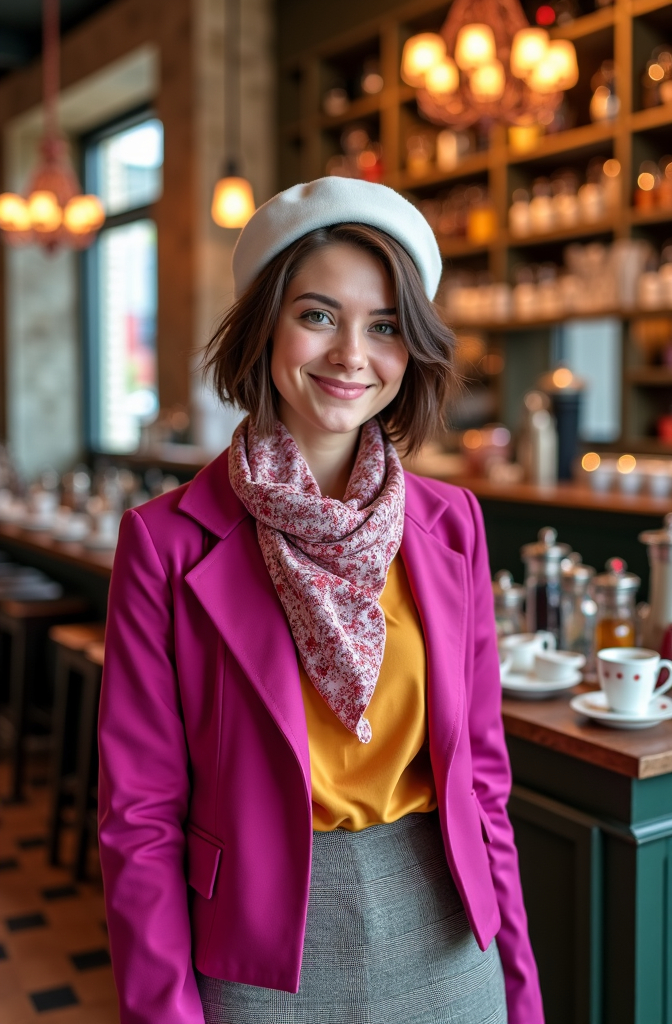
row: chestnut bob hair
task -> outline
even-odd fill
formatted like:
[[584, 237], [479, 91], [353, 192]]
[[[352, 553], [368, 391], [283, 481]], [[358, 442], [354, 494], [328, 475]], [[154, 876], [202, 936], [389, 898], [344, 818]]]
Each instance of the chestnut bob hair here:
[[213, 334], [205, 351], [203, 363], [221, 400], [247, 410], [261, 435], [271, 435], [276, 418], [278, 393], [272, 381], [270, 369], [272, 339], [287, 286], [310, 256], [323, 247], [335, 244], [346, 244], [362, 248], [379, 260], [389, 274], [394, 290], [400, 333], [410, 354], [400, 391], [378, 415], [379, 422], [391, 440], [407, 454], [415, 453], [441, 426], [446, 402], [457, 380], [454, 364], [455, 335], [441, 319], [425, 292], [415, 264], [404, 248], [386, 232], [358, 223], [316, 229], [297, 240], [277, 255], [223, 317]]

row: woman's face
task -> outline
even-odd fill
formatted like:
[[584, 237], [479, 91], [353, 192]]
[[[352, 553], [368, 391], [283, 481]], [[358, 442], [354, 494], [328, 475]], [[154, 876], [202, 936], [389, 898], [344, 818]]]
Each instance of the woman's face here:
[[408, 361], [408, 352], [399, 331], [393, 288], [389, 276], [379, 261], [361, 248], [343, 243], [336, 243], [318, 250], [308, 258], [287, 288], [272, 341], [271, 375], [279, 394], [279, 416], [290, 431], [347, 434], [358, 430], [362, 424], [385, 408], [398, 393]]

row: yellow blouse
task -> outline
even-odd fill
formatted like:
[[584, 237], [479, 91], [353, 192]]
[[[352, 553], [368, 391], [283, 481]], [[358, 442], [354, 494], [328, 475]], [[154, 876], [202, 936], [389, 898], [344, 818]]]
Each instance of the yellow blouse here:
[[429, 812], [438, 805], [429, 755], [426, 716], [426, 653], [421, 625], [401, 557], [397, 556], [391, 564], [380, 602], [386, 621], [386, 644], [378, 682], [366, 713], [372, 727], [372, 741], [364, 745], [342, 725], [310, 681], [300, 661], [299, 666], [308, 733], [312, 781], [313, 828], [318, 831], [331, 831], [339, 827], [352, 831], [359, 831], [373, 824], [392, 822], [411, 812]]

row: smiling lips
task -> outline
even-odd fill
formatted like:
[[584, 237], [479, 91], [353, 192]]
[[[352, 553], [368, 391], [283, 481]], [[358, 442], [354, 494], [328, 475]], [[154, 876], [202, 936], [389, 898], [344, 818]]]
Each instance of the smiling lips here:
[[310, 374], [310, 376], [320, 388], [328, 394], [342, 400], [351, 400], [362, 396], [371, 385], [342, 381], [336, 379]]

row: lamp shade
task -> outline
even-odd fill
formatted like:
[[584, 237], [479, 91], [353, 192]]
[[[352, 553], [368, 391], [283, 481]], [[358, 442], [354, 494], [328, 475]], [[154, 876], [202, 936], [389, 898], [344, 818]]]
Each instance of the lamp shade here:
[[402, 55], [401, 74], [402, 79], [408, 84], [415, 87], [424, 86], [426, 74], [434, 67], [444, 60], [446, 53], [446, 47], [443, 39], [435, 33], [422, 33], [412, 37], [405, 43]]
[[29, 195], [27, 205], [31, 226], [37, 233], [50, 233], [55, 231], [61, 226], [63, 213], [55, 193], [49, 190], [35, 190]]
[[493, 62], [496, 58], [496, 49], [494, 33], [489, 25], [480, 23], [474, 23], [462, 27], [458, 33], [455, 45], [455, 61], [462, 70], [468, 71]]
[[470, 87], [473, 94], [476, 99], [483, 102], [489, 101], [493, 102], [501, 98], [504, 92], [506, 80], [504, 68], [501, 62], [497, 60], [493, 61], [473, 70], [470, 77]]
[[211, 212], [212, 218], [219, 226], [227, 228], [242, 228], [247, 222], [255, 211], [255, 207], [251, 185], [245, 178], [234, 176], [228, 176], [222, 178], [216, 183], [212, 201]]
[[570, 41], [558, 39], [551, 42], [543, 58], [532, 70], [527, 80], [529, 87], [535, 91], [543, 94], [566, 90], [576, 85], [579, 75], [576, 53], [573, 45]]
[[0, 197], [0, 229], [9, 232], [24, 232], [30, 230], [31, 222], [27, 204], [23, 197], [14, 193], [2, 193]]
[[66, 228], [74, 235], [84, 235], [97, 230], [101, 227], [105, 219], [105, 213], [100, 199], [96, 195], [84, 194], [76, 196], [69, 200], [63, 213], [63, 222]]
[[510, 59], [511, 74], [524, 80], [545, 55], [549, 45], [549, 34], [544, 28], [527, 27], [518, 31], [513, 38]]
[[450, 57], [446, 56], [440, 63], [430, 68], [425, 77], [425, 87], [430, 95], [439, 97], [451, 95], [459, 88], [459, 71], [455, 63]]

